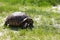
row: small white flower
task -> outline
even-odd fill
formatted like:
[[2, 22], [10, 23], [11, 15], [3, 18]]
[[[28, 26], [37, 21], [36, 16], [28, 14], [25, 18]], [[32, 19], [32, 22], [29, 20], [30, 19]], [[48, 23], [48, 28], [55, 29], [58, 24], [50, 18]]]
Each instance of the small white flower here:
[[0, 32], [0, 36], [4, 35], [2, 34], [4, 33]]

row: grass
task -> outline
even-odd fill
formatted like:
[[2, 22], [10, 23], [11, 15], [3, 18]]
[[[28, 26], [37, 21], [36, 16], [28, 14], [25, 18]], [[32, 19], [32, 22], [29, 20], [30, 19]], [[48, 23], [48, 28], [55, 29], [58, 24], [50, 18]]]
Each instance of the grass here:
[[[18, 4], [14, 5], [10, 5], [6, 3], [1, 2], [0, 11], [0, 40], [60, 40], [60, 30], [59, 32], [60, 28], [59, 29], [60, 25], [59, 27], [60, 23], [60, 14], [59, 13], [55, 13], [51, 11], [46, 11], [49, 10], [50, 7], [45, 7], [31, 6], [20, 5]], [[17, 12], [15, 11], [20, 11], [24, 12], [28, 15], [31, 16], [31, 17], [34, 21], [34, 26], [33, 30], [25, 29], [20, 29], [20, 28], [16, 31], [11, 29], [8, 27], [7, 27], [4, 29], [5, 26], [3, 25], [5, 20], [5, 17], [10, 14], [14, 12]]]
[[18, 4], [25, 5], [38, 6], [48, 6], [52, 5], [55, 6], [59, 4], [60, 4], [60, 0], [52, 0], [54, 1], [50, 0], [0, 0], [0, 2], [8, 3], [9, 4], [14, 5]]

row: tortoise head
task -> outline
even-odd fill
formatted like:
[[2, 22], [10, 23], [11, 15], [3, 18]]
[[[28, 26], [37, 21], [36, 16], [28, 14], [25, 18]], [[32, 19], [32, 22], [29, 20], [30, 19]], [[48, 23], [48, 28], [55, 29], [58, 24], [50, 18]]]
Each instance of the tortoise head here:
[[25, 18], [22, 22], [24, 25], [24, 27], [27, 27], [32, 28], [33, 26], [33, 20], [29, 17]]
[[28, 17], [24, 19], [23, 22], [27, 22], [28, 24], [33, 23], [33, 20], [29, 17]]

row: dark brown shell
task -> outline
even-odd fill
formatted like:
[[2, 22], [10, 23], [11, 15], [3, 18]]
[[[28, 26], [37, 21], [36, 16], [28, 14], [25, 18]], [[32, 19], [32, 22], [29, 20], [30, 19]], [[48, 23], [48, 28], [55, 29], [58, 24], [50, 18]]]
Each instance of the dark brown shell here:
[[7, 16], [5, 23], [5, 25], [17, 26], [21, 26], [25, 27], [31, 25], [29, 24], [33, 25], [33, 20], [24, 13], [22, 12], [15, 12], [11, 14], [12, 15]]

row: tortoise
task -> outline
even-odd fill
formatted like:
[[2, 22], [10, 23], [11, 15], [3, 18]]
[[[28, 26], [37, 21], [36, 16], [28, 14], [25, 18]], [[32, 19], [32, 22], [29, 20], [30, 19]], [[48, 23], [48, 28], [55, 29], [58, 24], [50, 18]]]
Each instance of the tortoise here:
[[15, 12], [11, 14], [6, 17], [6, 20], [4, 24], [4, 25], [8, 26], [6, 25], [10, 26], [14, 26], [19, 27], [23, 29], [24, 28], [29, 28], [27, 27], [32, 28], [33, 26], [33, 22], [32, 18], [28, 16], [23, 12]]

